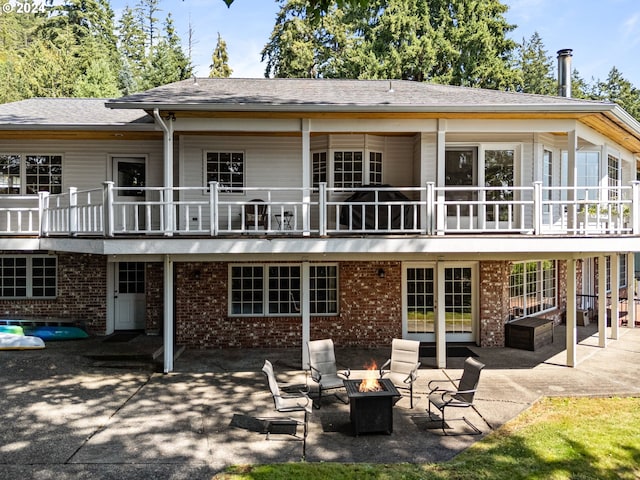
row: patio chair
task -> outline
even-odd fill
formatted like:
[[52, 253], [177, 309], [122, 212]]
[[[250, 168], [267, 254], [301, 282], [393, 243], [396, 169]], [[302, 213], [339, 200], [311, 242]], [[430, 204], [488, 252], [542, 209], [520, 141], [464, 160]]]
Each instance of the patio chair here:
[[252, 199], [250, 202], [243, 205], [245, 229], [248, 230], [268, 229], [268, 207], [262, 199]]
[[266, 377], [270, 391], [272, 395], [276, 412], [282, 413], [303, 412], [304, 414], [302, 421], [289, 417], [281, 419], [271, 419], [267, 420], [266, 428], [267, 440], [274, 427], [281, 425], [303, 425], [303, 459], [306, 455], [306, 441], [308, 430], [308, 416], [312, 410], [311, 405], [312, 403], [306, 391], [306, 385], [302, 384], [298, 385], [284, 385], [281, 387], [278, 383], [274, 373], [272, 364], [269, 360], [265, 360], [262, 370]]
[[[432, 386], [439, 382], [452, 382], [449, 380], [433, 380], [429, 382], [428, 387], [430, 391], [428, 395], [428, 411], [430, 420], [433, 420], [431, 413], [431, 407], [432, 405], [440, 411], [441, 417], [441, 427], [445, 435], [449, 435], [446, 431], [445, 414], [445, 409], [450, 408], [473, 408], [474, 397], [477, 390], [481, 371], [486, 366], [472, 357], [468, 357], [464, 363], [464, 368], [462, 376], [458, 381], [458, 385], [454, 390], [448, 389], [443, 389]], [[474, 435], [483, 433], [466, 418], [460, 418], [471, 427]]]
[[397, 388], [402, 389], [409, 390], [410, 396], [410, 408], [413, 408], [413, 385], [417, 377], [417, 372], [421, 364], [419, 360], [419, 354], [420, 342], [415, 340], [393, 339], [391, 357], [380, 368], [380, 378], [389, 378]]
[[[335, 357], [334, 345], [332, 339], [322, 339], [308, 342], [309, 357], [310, 375], [313, 381], [317, 383], [318, 387], [318, 401], [313, 403], [315, 408], [321, 408], [322, 391], [333, 390], [340, 388], [344, 388], [343, 380], [349, 378], [350, 374], [350, 369], [340, 372], [338, 370]], [[350, 401], [341, 398], [335, 393], [332, 394], [346, 405]]]

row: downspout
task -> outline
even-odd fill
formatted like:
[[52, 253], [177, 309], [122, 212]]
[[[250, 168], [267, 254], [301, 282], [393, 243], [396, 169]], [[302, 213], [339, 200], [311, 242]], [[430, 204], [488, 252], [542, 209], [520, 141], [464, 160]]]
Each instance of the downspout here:
[[[164, 366], [163, 370], [165, 374], [173, 371], [174, 349], [174, 317], [173, 313], [174, 297], [173, 266], [173, 262], [169, 255], [165, 255], [163, 261], [163, 302], [164, 306], [163, 323]], [[162, 128], [164, 135], [163, 141], [164, 157], [164, 206], [163, 211], [165, 235], [171, 235], [173, 231], [172, 215], [173, 191], [173, 115], [169, 116], [168, 126], [159, 115], [157, 107], [154, 111], [155, 122]]]
[[163, 184], [164, 188], [163, 215], [165, 236], [172, 236], [174, 228], [173, 221], [173, 140], [174, 128], [173, 123], [175, 119], [173, 112], [167, 117], [168, 123], [161, 118], [157, 108], [153, 111], [156, 122], [161, 128], [163, 132], [163, 165], [164, 175]]

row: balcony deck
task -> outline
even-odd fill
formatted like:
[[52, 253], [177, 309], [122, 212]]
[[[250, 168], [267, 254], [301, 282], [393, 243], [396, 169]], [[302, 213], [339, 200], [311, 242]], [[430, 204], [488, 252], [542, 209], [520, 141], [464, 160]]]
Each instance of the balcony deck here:
[[38, 196], [0, 196], [0, 237], [21, 236], [50, 237], [58, 236], [104, 238], [144, 236], [218, 238], [263, 236], [276, 237], [343, 237], [368, 235], [407, 236], [485, 235], [490, 234], [546, 236], [630, 236], [640, 234], [640, 191], [638, 181], [629, 186], [611, 188], [543, 187], [539, 182], [529, 187], [436, 187], [432, 182], [422, 187], [367, 187], [348, 189], [334, 189], [322, 184], [317, 189], [244, 187], [231, 192], [213, 181], [208, 187], [146, 187], [139, 190], [137, 197], [132, 198], [126, 190], [107, 182], [100, 188], [82, 191], [72, 188], [62, 194], [53, 195], [43, 192]]

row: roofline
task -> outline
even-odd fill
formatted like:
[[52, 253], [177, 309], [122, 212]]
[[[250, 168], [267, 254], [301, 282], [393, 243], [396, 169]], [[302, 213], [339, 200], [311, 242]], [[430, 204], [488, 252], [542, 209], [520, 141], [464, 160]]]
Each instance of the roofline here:
[[432, 105], [428, 106], [410, 105], [397, 105], [325, 104], [292, 104], [218, 103], [144, 103], [111, 101], [105, 103], [106, 108], [119, 109], [139, 109], [147, 111], [159, 110], [190, 111], [207, 111], [218, 112], [222, 111], [261, 112], [269, 111], [298, 112], [326, 112], [330, 110], [337, 113], [367, 112], [374, 113], [512, 113], [520, 112], [533, 113], [547, 112], [570, 113], [602, 113], [615, 110], [616, 104], [610, 103], [595, 103], [583, 104], [579, 103], [545, 104], [502, 104], [480, 105]]
[[611, 113], [624, 123], [629, 126], [634, 130], [636, 135], [640, 138], [640, 121], [639, 121], [631, 115], [625, 110], [617, 104], [613, 104], [616, 106], [612, 109]]
[[156, 131], [157, 127], [155, 123], [141, 124], [123, 123], [119, 124], [50, 124], [0, 124], [0, 131], [23, 131], [27, 130], [34, 131], [49, 130], [72, 131], [84, 130], [89, 131], [104, 131], [121, 130], [125, 129], [133, 131]]

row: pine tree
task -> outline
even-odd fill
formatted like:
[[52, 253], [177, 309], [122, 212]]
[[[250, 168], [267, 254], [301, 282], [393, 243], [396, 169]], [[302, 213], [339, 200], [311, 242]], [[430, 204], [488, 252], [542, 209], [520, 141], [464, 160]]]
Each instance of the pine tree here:
[[328, 6], [319, 22], [314, 22], [306, 0], [280, 0], [282, 6], [269, 42], [262, 51], [262, 59], [267, 61], [266, 76], [286, 77], [402, 78], [420, 81], [427, 80], [440, 83], [499, 89], [514, 89], [520, 74], [511, 68], [511, 57], [517, 44], [505, 36], [515, 27], [507, 23], [504, 17], [507, 7], [496, 0], [377, 0], [373, 3], [345, 0], [342, 8]]
[[180, 39], [175, 30], [170, 13], [165, 22], [164, 35], [153, 48], [149, 57], [142, 76], [142, 85], [144, 89], [147, 89], [185, 79], [191, 77], [193, 68], [188, 58], [183, 51], [180, 43]]
[[222, 38], [219, 32], [218, 33], [217, 43], [212, 55], [212, 62], [210, 66], [209, 78], [226, 78], [230, 77], [233, 71], [228, 64], [229, 59], [228, 55], [226, 42]]
[[124, 10], [118, 22], [118, 50], [121, 56], [122, 68], [119, 74], [119, 85], [124, 94], [129, 94], [138, 91], [141, 87], [140, 81], [146, 62], [146, 37], [141, 22], [141, 15], [137, 12], [127, 6]]
[[554, 76], [554, 63], [551, 57], [547, 53], [539, 33], [535, 31], [528, 41], [524, 39], [518, 50], [519, 56], [516, 63], [522, 75], [521, 81], [516, 90], [522, 92], [549, 95], [556, 95], [558, 90], [557, 86], [557, 82]]
[[616, 103], [626, 110], [629, 114], [640, 121], [640, 90], [634, 87], [622, 74], [614, 65], [610, 71], [605, 81], [598, 81], [594, 86], [592, 94], [592, 98]]

